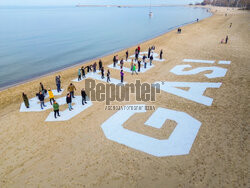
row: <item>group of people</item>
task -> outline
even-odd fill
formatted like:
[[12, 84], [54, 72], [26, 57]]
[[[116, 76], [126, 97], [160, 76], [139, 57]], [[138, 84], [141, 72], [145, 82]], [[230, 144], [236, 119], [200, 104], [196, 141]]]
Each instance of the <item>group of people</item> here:
[[[39, 88], [39, 93], [36, 94], [40, 102], [40, 106], [42, 110], [46, 106], [44, 101], [47, 94], [49, 95], [49, 99], [50, 103], [53, 107], [54, 112], [54, 116], [55, 118], [60, 117], [59, 109], [59, 105], [55, 99], [53, 92], [50, 88], [47, 91], [44, 86], [40, 81]], [[86, 75], [85, 68], [88, 73], [92, 71], [95, 73], [97, 69], [97, 64], [95, 61], [95, 63], [91, 65], [87, 65], [86, 67], [82, 66], [82, 67], [78, 69], [78, 81], [79, 81], [84, 78], [86, 78]], [[137, 75], [139, 71], [140, 73], [141, 63], [141, 59], [140, 61], [139, 56], [141, 49], [139, 45], [135, 50], [135, 62], [137, 62], [138, 66], [137, 72], [136, 69], [136, 64], [135, 64], [133, 59], [132, 58], [131, 64], [131, 68], [132, 76], [135, 72]], [[75, 98], [74, 94], [76, 90], [76, 87], [71, 82], [67, 89], [68, 92], [66, 96], [66, 102], [68, 106], [69, 111], [73, 110], [72, 105], [72, 98]], [[144, 64], [144, 69], [145, 67], [146, 69], [147, 65], [146, 59], [148, 58], [150, 63], [150, 65], [152, 65], [155, 46], [151, 46], [153, 47], [149, 47], [147, 57], [144, 53], [142, 60]], [[58, 93], [62, 91], [61, 86], [61, 76], [59, 75], [55, 77], [55, 81], [57, 90]], [[123, 57], [120, 61], [120, 66], [121, 70], [120, 71], [121, 83], [123, 83], [124, 79], [124, 73], [123, 69], [124, 63]], [[26, 108], [30, 108], [29, 100], [26, 93], [22, 93], [22, 97]], [[100, 58], [99, 63], [99, 71], [101, 71], [101, 76], [103, 80], [105, 77], [104, 75], [105, 73], [102, 61]], [[81, 90], [82, 101], [82, 105], [86, 104], [87, 103], [86, 98], [87, 97], [86, 93], [84, 89]], [[119, 60], [117, 55], [115, 55], [113, 59], [114, 68], [115, 67]], [[109, 68], [107, 71], [107, 80], [108, 84], [111, 80], [110, 79], [111, 74]], [[126, 62], [128, 59], [129, 54], [127, 50], [125, 53], [126, 57]], [[163, 51], [162, 49], [160, 52], [160, 59], [162, 59]]]
[[[94, 64], [90, 65], [85, 66], [87, 67], [82, 66], [82, 67], [78, 69], [78, 81], [83, 80], [81, 79], [86, 78], [86, 74], [85, 70], [86, 68], [87, 73], [92, 72], [96, 73], [97, 69], [97, 64], [95, 61]], [[101, 58], [99, 61], [99, 71], [101, 71], [103, 67]]]
[[[50, 103], [53, 107], [54, 113], [54, 117], [57, 118], [57, 116], [60, 117], [59, 110], [59, 105], [55, 99], [53, 92], [50, 88], [47, 91], [44, 87], [42, 83], [40, 83], [39, 88], [39, 93], [37, 93], [37, 96], [39, 100], [41, 109], [42, 109], [46, 106], [44, 101], [47, 94], [49, 95], [49, 99]], [[68, 92], [66, 96], [66, 102], [68, 105], [68, 107], [69, 111], [73, 110], [72, 105], [72, 98], [75, 98], [74, 93], [76, 91], [76, 87], [71, 82], [67, 89]], [[31, 107], [30, 106], [27, 94], [23, 93], [22, 94], [23, 100], [26, 107], [27, 108]], [[87, 102], [86, 97], [87, 97], [86, 93], [84, 89], [81, 90], [82, 101], [82, 105], [87, 104]], [[58, 92], [62, 91], [60, 86], [61, 82], [60, 80], [60, 76], [56, 76], [56, 80], [57, 92]]]

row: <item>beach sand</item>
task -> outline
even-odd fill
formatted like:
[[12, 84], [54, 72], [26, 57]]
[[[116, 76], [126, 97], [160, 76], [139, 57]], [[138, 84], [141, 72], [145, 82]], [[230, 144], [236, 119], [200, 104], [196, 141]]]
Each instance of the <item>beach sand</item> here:
[[[90, 108], [68, 121], [62, 122], [45, 122], [46, 118], [51, 111], [22, 113], [19, 111], [22, 100], [21, 93], [26, 92], [29, 98], [33, 98], [38, 91], [40, 81], [48, 88], [55, 89], [55, 75], [62, 75], [62, 87], [66, 89], [71, 80], [77, 77], [77, 70], [80, 66], [75, 67], [10, 88], [0, 92], [0, 187], [61, 187], [152, 187], [157, 188], [164, 187], [248, 187], [249, 172], [249, 141], [248, 137], [249, 129], [249, 116], [250, 112], [249, 103], [250, 80], [249, 71], [250, 38], [249, 31], [250, 12], [224, 8], [211, 8], [214, 13], [212, 17], [182, 28], [182, 34], [177, 34], [175, 30], [141, 44], [142, 51], [147, 51], [149, 46], [155, 45], [158, 53], [163, 48], [165, 62], [156, 62], [154, 68], [143, 74], [134, 77], [125, 72], [125, 82], [132, 82], [139, 78], [142, 82], [152, 83], [156, 81], [211, 82], [221, 82], [222, 86], [218, 89], [207, 89], [204, 95], [208, 96], [214, 99], [212, 106], [207, 106], [164, 92], [157, 96], [157, 101], [153, 103], [146, 103], [158, 107], [162, 107], [185, 112], [201, 122], [202, 124], [195, 141], [188, 155], [165, 157], [155, 157], [109, 140], [105, 136], [100, 125], [117, 111], [104, 110], [105, 102], [94, 102]], [[209, 79], [204, 76], [204, 72], [195, 75], [183, 76], [175, 75], [169, 72], [175, 65], [188, 64], [181, 61], [188, 58], [193, 59], [216, 60], [226, 60], [231, 61], [231, 65], [218, 65], [228, 69], [226, 77]], [[145, 122], [152, 113], [150, 111], [145, 114], [134, 116], [126, 123], [125, 127], [143, 134], [160, 139], [168, 138], [175, 124], [172, 122], [158, 130], [141, 125]], [[112, 63], [113, 54], [101, 59], [106, 66]], [[111, 70], [111, 77], [119, 79], [119, 70]], [[75, 83], [79, 95], [84, 82]], [[229, 36], [229, 44], [220, 44], [221, 39]], [[128, 103], [111, 103], [120, 105], [137, 104], [134, 99]], [[207, 64], [192, 64], [193, 67], [204, 66], [216, 66]], [[118, 53], [119, 57], [124, 57], [126, 49]], [[132, 56], [135, 47], [131, 47], [129, 51]], [[232, 28], [229, 28], [229, 23], [233, 23]], [[67, 95], [64, 91], [63, 96]]]

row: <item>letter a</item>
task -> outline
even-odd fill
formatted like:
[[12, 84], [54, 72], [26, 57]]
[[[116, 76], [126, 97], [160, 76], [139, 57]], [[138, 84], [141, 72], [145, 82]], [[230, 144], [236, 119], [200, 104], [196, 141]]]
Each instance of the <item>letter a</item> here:
[[[221, 85], [221, 83], [213, 83], [203, 82], [205, 83], [197, 82], [157, 82], [154, 84], [159, 83], [160, 85], [160, 89], [164, 91], [184, 98], [198, 103], [203, 104], [207, 106], [211, 106], [213, 101], [213, 99], [209, 97], [207, 97], [203, 95], [206, 89], [209, 88], [219, 88]], [[178, 88], [176, 87], [186, 87], [190, 88], [188, 91]]]

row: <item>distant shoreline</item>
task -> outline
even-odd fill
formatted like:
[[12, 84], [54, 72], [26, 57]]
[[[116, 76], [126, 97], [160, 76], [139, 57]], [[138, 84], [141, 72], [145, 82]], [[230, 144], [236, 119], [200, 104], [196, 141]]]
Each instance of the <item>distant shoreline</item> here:
[[76, 5], [76, 7], [111, 7], [126, 8], [135, 8], [133, 7], [137, 8], [150, 7], [165, 7], [180, 6], [187, 6], [185, 5], [163, 5], [165, 4], [161, 5], [84, 5], [78, 4], [80, 5]]

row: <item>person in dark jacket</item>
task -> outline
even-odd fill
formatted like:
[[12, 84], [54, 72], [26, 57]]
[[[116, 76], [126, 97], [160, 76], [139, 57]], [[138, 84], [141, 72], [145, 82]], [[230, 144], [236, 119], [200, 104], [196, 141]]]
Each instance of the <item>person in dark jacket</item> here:
[[126, 62], [128, 58], [128, 49], [126, 52]]
[[124, 63], [123, 57], [120, 61], [120, 67], [122, 70]]
[[86, 95], [87, 97], [85, 90], [83, 88], [81, 91], [82, 101], [82, 105], [87, 104], [86, 99]]
[[101, 76], [102, 74], [101, 78], [104, 79], [104, 67], [102, 67], [101, 72]]
[[83, 65], [81, 68], [82, 74], [82, 78], [86, 78], [85, 71], [85, 69]]
[[69, 111], [73, 110], [72, 105], [72, 98], [70, 93], [68, 93], [66, 97], [66, 102], [68, 105]]
[[54, 115], [54, 117], [57, 118], [56, 116], [57, 114], [60, 118], [59, 109], [59, 105], [55, 100], [53, 103]]
[[151, 49], [149, 46], [148, 53], [148, 59], [150, 57]]
[[229, 40], [228, 36], [226, 36], [225, 43], [226, 45], [228, 42], [228, 38]]
[[150, 67], [152, 65], [153, 57], [153, 55], [151, 55], [150, 58]]
[[141, 62], [139, 59], [138, 64], [138, 72], [140, 72]]
[[95, 74], [97, 65], [96, 61], [93, 65], [93, 71]]
[[163, 50], [161, 50], [160, 53], [160, 59], [162, 59]]
[[62, 92], [61, 88], [61, 84], [60, 75], [58, 75], [58, 77], [57, 75], [55, 79], [56, 83], [57, 90], [58, 94], [61, 90]]
[[29, 101], [27, 95], [23, 92], [22, 96], [24, 103], [27, 109], [28, 107], [29, 109]]
[[116, 67], [116, 56], [114, 56], [113, 59], [113, 67]]
[[102, 70], [100, 69], [104, 66], [102, 66], [102, 62], [100, 58], [99, 63], [99, 70]]
[[38, 96], [39, 102], [40, 100], [41, 109], [44, 109], [42, 108], [47, 106], [44, 104], [44, 96], [42, 92], [40, 92]]
[[110, 78], [110, 72], [108, 68], [107, 75], [107, 82], [109, 83], [111, 81]]
[[121, 83], [123, 83], [124, 78], [124, 74], [122, 69], [120, 73], [121, 77]]

